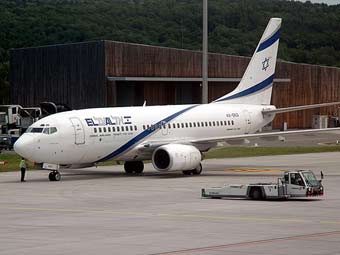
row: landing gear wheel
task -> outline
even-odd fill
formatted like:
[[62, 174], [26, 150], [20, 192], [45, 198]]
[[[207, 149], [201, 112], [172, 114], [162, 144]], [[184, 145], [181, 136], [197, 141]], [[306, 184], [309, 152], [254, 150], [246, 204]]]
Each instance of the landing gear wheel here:
[[257, 188], [253, 190], [251, 194], [252, 194], [251, 196], [254, 200], [258, 200], [262, 199], [262, 193], [260, 189]]
[[135, 167], [134, 171], [136, 174], [140, 174], [142, 173], [144, 169], [144, 165], [142, 161], [135, 161], [137, 162], [133, 162], [135, 163]]
[[144, 169], [144, 165], [142, 161], [126, 161], [124, 164], [124, 169], [127, 174], [131, 174], [135, 173], [136, 174], [140, 174], [142, 173]]
[[192, 174], [195, 175], [200, 175], [202, 171], [202, 167], [201, 162], [198, 167], [197, 165], [197, 168], [192, 170]]
[[60, 181], [61, 177], [61, 174], [57, 171], [53, 171], [51, 172], [50, 172], [49, 176], [49, 180], [52, 181]]
[[199, 166], [196, 166], [198, 167], [192, 170], [186, 170], [182, 171], [184, 175], [197, 175], [201, 174], [202, 170], [202, 166], [200, 162]]

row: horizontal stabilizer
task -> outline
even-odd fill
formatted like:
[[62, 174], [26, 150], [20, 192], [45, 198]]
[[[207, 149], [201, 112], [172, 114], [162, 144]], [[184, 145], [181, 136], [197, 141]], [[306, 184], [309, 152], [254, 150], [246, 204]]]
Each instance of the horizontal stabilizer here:
[[317, 104], [307, 105], [291, 107], [274, 109], [269, 109], [267, 110], [265, 109], [261, 112], [264, 114], [272, 114], [289, 112], [302, 110], [309, 109], [324, 107], [329, 106], [340, 104], [340, 102], [329, 102], [331, 103], [327, 103]]

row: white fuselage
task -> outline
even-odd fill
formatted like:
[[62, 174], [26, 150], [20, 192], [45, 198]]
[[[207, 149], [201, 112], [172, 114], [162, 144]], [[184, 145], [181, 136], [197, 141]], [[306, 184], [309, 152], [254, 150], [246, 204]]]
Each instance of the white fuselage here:
[[[151, 159], [151, 153], [140, 147], [149, 143], [162, 144], [195, 140], [205, 138], [221, 137], [253, 133], [269, 123], [275, 116], [267, 117], [262, 116], [262, 110], [276, 107], [270, 106], [235, 104], [206, 104], [204, 105], [181, 105], [134, 107], [100, 108], [81, 110], [77, 110], [55, 114], [44, 118], [33, 124], [27, 132], [21, 136], [16, 147], [20, 155], [38, 163], [69, 164], [82, 164], [93, 163], [110, 159], [130, 161]], [[201, 151], [208, 150], [214, 144], [210, 144], [197, 148]], [[53, 127], [55, 131], [44, 130]]]

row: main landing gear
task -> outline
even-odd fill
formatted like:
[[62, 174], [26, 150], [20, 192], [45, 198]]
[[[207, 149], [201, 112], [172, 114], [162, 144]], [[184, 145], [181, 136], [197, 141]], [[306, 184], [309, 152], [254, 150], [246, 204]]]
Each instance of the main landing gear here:
[[198, 165], [195, 169], [191, 170], [187, 170], [183, 171], [183, 174], [186, 175], [200, 175], [202, 171], [202, 166], [200, 162], [199, 167]]
[[49, 176], [49, 180], [52, 181], [60, 181], [61, 177], [61, 175], [59, 171], [53, 170], [55, 171], [50, 172]]
[[143, 172], [144, 168], [144, 163], [141, 161], [126, 161], [124, 164], [124, 169], [127, 174], [141, 174]]

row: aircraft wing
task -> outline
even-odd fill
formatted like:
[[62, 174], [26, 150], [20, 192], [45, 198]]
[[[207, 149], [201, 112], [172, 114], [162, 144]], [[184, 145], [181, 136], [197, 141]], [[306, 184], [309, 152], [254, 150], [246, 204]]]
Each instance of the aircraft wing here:
[[195, 144], [214, 143], [221, 142], [225, 142], [229, 143], [229, 141], [234, 141], [243, 139], [258, 138], [268, 139], [268, 140], [277, 138], [280, 140], [284, 139], [285, 136], [301, 134], [302, 135], [306, 134], [321, 133], [330, 133], [339, 134], [340, 137], [340, 128], [328, 128], [326, 129], [312, 129], [300, 130], [288, 131], [270, 132], [260, 133], [248, 134], [229, 136], [218, 137], [208, 138], [204, 138], [192, 140], [191, 139], [190, 143]]
[[[285, 137], [289, 137], [291, 135], [304, 135], [320, 133], [331, 133], [338, 134], [340, 140], [340, 128], [328, 128], [326, 129], [311, 129], [301, 130], [287, 131], [271, 132], [248, 134], [238, 135], [217, 137], [207, 138], [193, 139], [189, 138], [173, 139], [159, 141], [157, 140], [151, 140], [145, 141], [138, 145], [136, 149], [140, 152], [146, 152], [151, 153], [160, 146], [168, 144], [173, 144], [175, 143], [193, 145], [201, 151], [206, 151], [215, 146], [221, 142], [225, 142], [231, 145], [239, 145], [249, 143], [248, 139], [254, 139], [259, 138], [263, 140], [272, 141], [285, 141]], [[309, 140], [312, 137], [308, 137]]]

